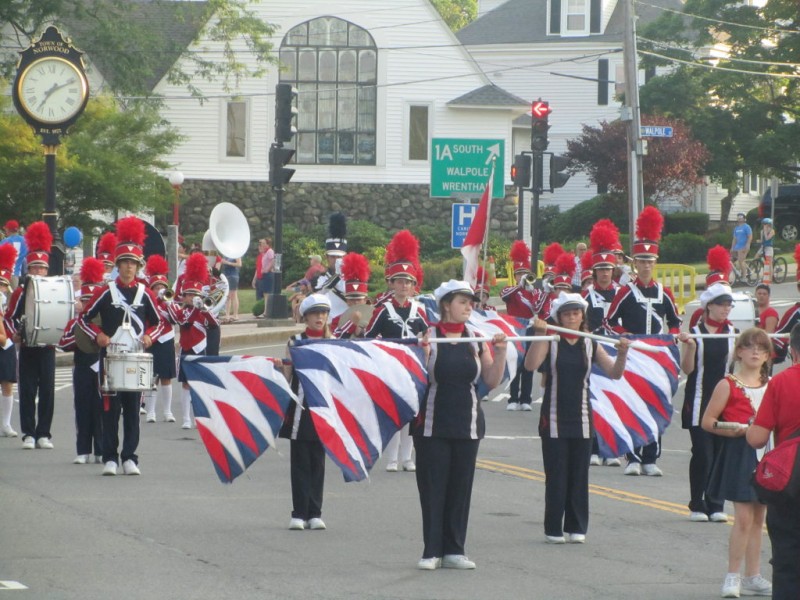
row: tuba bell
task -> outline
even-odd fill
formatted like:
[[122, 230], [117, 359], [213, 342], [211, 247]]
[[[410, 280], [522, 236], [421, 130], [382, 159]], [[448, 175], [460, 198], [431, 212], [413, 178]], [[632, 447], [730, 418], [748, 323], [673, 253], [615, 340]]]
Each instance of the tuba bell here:
[[[250, 230], [245, 216], [239, 208], [229, 202], [224, 202], [215, 206], [209, 218], [209, 228], [205, 233], [202, 244], [202, 249], [207, 258], [210, 270], [216, 262], [216, 254], [231, 259], [241, 258], [248, 250], [250, 243]], [[228, 285], [227, 278], [221, 274], [219, 278], [211, 287], [206, 297], [206, 309], [217, 314], [226, 306], [228, 294]]]

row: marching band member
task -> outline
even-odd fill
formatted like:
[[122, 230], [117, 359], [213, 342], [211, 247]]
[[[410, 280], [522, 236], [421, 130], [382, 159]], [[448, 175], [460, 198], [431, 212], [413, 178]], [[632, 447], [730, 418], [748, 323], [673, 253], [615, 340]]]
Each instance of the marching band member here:
[[[679, 333], [681, 322], [670, 290], [652, 278], [658, 256], [658, 244], [663, 226], [663, 217], [656, 207], [648, 206], [642, 212], [637, 220], [636, 229], [636, 239], [633, 245], [633, 256], [636, 273], [636, 279], [621, 286], [614, 298], [608, 314], [607, 323], [617, 333], [650, 334]], [[625, 470], [625, 475], [637, 475], [660, 476], [664, 474], [656, 464], [660, 449], [660, 440], [639, 448], [627, 456], [629, 463]]]
[[[800, 302], [797, 302], [785, 312], [777, 327], [775, 333], [782, 334], [790, 334], [793, 328], [800, 320]], [[787, 339], [775, 338], [774, 343], [776, 355], [776, 362], [782, 362], [786, 357], [788, 352], [789, 344]], [[800, 243], [795, 246], [794, 257], [795, 261], [798, 266], [796, 275], [797, 281], [797, 289], [800, 293]]]
[[[228, 281], [226, 277], [217, 267], [221, 262], [218, 256], [214, 268], [209, 267], [208, 284], [204, 286], [202, 290], [203, 298], [210, 299], [212, 303], [208, 309], [219, 323], [219, 316], [227, 304], [228, 290]], [[207, 342], [206, 355], [211, 356], [218, 356], [221, 344], [221, 329], [218, 327], [211, 327], [207, 329]]]
[[[290, 402], [278, 436], [290, 440], [291, 485], [293, 506], [289, 530], [323, 530], [327, 528], [321, 517], [325, 471], [325, 451], [314, 425], [307, 405], [304, 400], [302, 409], [294, 402]], [[289, 340], [289, 346], [293, 345], [293, 340], [331, 338], [328, 320], [331, 304], [326, 294], [315, 293], [307, 297], [300, 305], [300, 313], [306, 325], [306, 330]], [[303, 398], [298, 379], [292, 367], [284, 367], [284, 372], [295, 394]], [[287, 359], [290, 356], [287, 346]]]
[[[547, 542], [556, 544], [571, 543], [584, 543], [588, 525], [588, 477], [593, 431], [592, 412], [588, 389], [592, 363], [598, 363], [611, 379], [619, 379], [624, 372], [630, 340], [620, 338], [616, 360], [612, 360], [603, 348], [596, 341], [574, 335], [562, 335], [559, 341], [544, 341], [532, 343], [526, 354], [524, 364], [525, 370], [534, 371], [543, 366], [547, 375], [539, 426], [546, 479], [544, 528]], [[552, 304], [550, 318], [561, 327], [578, 331], [586, 331], [586, 309], [588, 304], [579, 294], [562, 291]], [[534, 335], [546, 335], [547, 323], [538, 317], [534, 323]]]
[[180, 343], [181, 349], [179, 375], [179, 380], [182, 384], [182, 394], [181, 399], [183, 420], [182, 429], [191, 429], [193, 425], [190, 390], [183, 368], [184, 357], [188, 355], [206, 355], [208, 339], [207, 331], [220, 326], [215, 315], [204, 304], [203, 288], [209, 284], [208, 264], [204, 255], [196, 252], [189, 256], [183, 276], [182, 293], [183, 307], [174, 302], [168, 305], [170, 316], [180, 327]]
[[490, 286], [487, 272], [482, 266], [478, 266], [477, 270], [476, 283], [473, 290], [478, 300], [475, 304], [474, 308], [485, 311], [496, 311], [496, 308], [489, 303], [490, 295]]
[[[78, 325], [101, 349], [101, 358], [105, 358], [110, 346], [112, 351], [140, 352], [140, 347], [148, 348], [160, 337], [166, 325], [161, 318], [154, 295], [143, 283], [136, 281], [137, 272], [143, 263], [143, 245], [145, 237], [144, 222], [135, 217], [127, 217], [117, 221], [116, 228], [118, 245], [115, 250], [115, 265], [119, 273], [116, 279], [108, 282], [96, 291], [81, 313]], [[137, 449], [139, 441], [139, 409], [141, 401], [141, 391], [117, 391], [103, 395], [103, 476], [116, 476], [120, 457], [124, 475], [139, 475]], [[121, 455], [118, 453], [120, 412], [122, 414], [124, 436]], [[100, 324], [92, 321], [99, 316]]]
[[[13, 336], [13, 341], [20, 345], [18, 361], [18, 369], [20, 404], [20, 418], [24, 449], [32, 449], [36, 447], [43, 449], [53, 449], [50, 429], [53, 417], [55, 389], [55, 346], [28, 346], [21, 336], [22, 317], [24, 316], [26, 303], [26, 287], [22, 284], [13, 292], [5, 314], [5, 322], [6, 332]], [[27, 262], [27, 274], [33, 276], [46, 276], [49, 269], [49, 255], [52, 242], [52, 235], [48, 226], [41, 220], [30, 225], [26, 231], [25, 238], [28, 249]], [[35, 401], [38, 393], [38, 407]]]
[[593, 264], [593, 254], [587, 250], [581, 257], [580, 292], [583, 294], [593, 283], [593, 278], [594, 278], [592, 270]]
[[[0, 390], [2, 394], [0, 401], [0, 434], [6, 437], [17, 437], [18, 433], [13, 428], [11, 423], [13, 408], [13, 387], [17, 380], [17, 361], [16, 348], [11, 337], [6, 332], [5, 327], [0, 320], [0, 371]], [[0, 309], [4, 312], [8, 300], [9, 290], [17, 257], [17, 250], [12, 243], [0, 244]]]
[[499, 333], [493, 337], [494, 357], [482, 342], [430, 344], [430, 338], [454, 338], [483, 337], [467, 323], [472, 313], [472, 303], [478, 300], [467, 282], [452, 280], [440, 285], [434, 292], [441, 318], [438, 324], [426, 330], [421, 342], [425, 351], [429, 383], [418, 414], [411, 424], [419, 465], [416, 476], [422, 514], [424, 549], [416, 568], [423, 570], [434, 570], [440, 567], [467, 570], [477, 567], [464, 553], [472, 489], [479, 444], [485, 433], [485, 422], [477, 387], [480, 379], [490, 388], [496, 387], [503, 377], [507, 344], [505, 335]]
[[[721, 439], [701, 427], [704, 415], [715, 387], [725, 376], [728, 365], [734, 357], [734, 338], [707, 339], [693, 338], [684, 332], [678, 336], [683, 345], [681, 367], [687, 378], [682, 415], [682, 427], [689, 430], [691, 442], [691, 457], [689, 465], [690, 491], [690, 520], [694, 522], [727, 522], [727, 516], [724, 512], [724, 498], [709, 496], [707, 489], [713, 463], [720, 447]], [[697, 324], [690, 328], [690, 333], [697, 334], [737, 332], [728, 319], [733, 303], [732, 291], [728, 282], [730, 255], [724, 247], [718, 245], [708, 251], [707, 259], [711, 273], [706, 279], [708, 287], [700, 296], [702, 314]]]
[[342, 296], [344, 292], [344, 283], [341, 276], [341, 269], [342, 259], [346, 255], [348, 246], [346, 236], [347, 232], [346, 217], [341, 212], [330, 214], [329, 220], [328, 237], [325, 242], [325, 254], [327, 261], [327, 270], [317, 278], [316, 289], [321, 291], [330, 289]]
[[24, 236], [19, 233], [20, 226], [18, 221], [11, 219], [5, 223], [4, 227], [5, 237], [0, 243], [0, 245], [11, 245], [15, 250], [16, 259], [12, 269], [12, 273], [9, 279], [9, 286], [15, 288], [19, 286], [19, 281], [28, 251]]
[[[361, 305], [366, 304], [368, 295], [368, 289], [370, 274], [370, 266], [366, 257], [357, 253], [349, 253], [342, 259], [342, 274], [345, 286], [345, 299], [348, 306]], [[331, 321], [333, 332], [333, 337], [343, 339], [357, 337], [363, 337], [364, 331], [364, 326], [361, 322], [359, 313], [355, 312], [345, 323], [340, 322], [340, 314]]]
[[[544, 268], [542, 286], [542, 292], [535, 315], [544, 320], [548, 320], [550, 313], [550, 306], [553, 300], [557, 298], [559, 293], [555, 288], [554, 283], [556, 275], [556, 263], [558, 258], [566, 252], [565, 250], [559, 243], [555, 242], [548, 245], [544, 250], [542, 254], [545, 266]], [[566, 282], [562, 282], [561, 289], [566, 290]]]
[[[87, 464], [94, 453], [94, 463], [102, 463], [102, 401], [99, 378], [100, 366], [100, 352], [84, 352], [77, 344], [76, 333], [79, 315], [68, 322], [58, 346], [66, 352], [73, 352], [73, 385], [76, 433], [76, 446], [77, 454], [73, 464]], [[76, 302], [76, 309], [79, 313], [83, 302], [87, 302], [104, 282], [105, 269], [102, 261], [87, 256], [83, 261], [80, 273], [81, 285], [79, 298]]]
[[96, 257], [103, 262], [106, 280], [110, 280], [114, 278], [112, 274], [115, 266], [114, 257], [117, 244], [117, 239], [114, 232], [107, 232], [100, 237], [97, 246]]
[[[409, 230], [401, 230], [392, 238], [387, 249], [387, 255], [394, 257], [394, 261], [386, 267], [386, 272], [392, 292], [391, 298], [376, 306], [371, 319], [365, 330], [365, 338], [406, 338], [415, 337], [426, 329], [428, 325], [423, 306], [413, 298], [418, 278], [417, 268], [419, 249], [419, 242]], [[386, 471], [396, 472], [400, 461], [403, 471], [415, 471], [416, 467], [412, 458], [413, 442], [406, 427], [394, 435], [384, 450], [387, 460]]]
[[[710, 288], [714, 283], [723, 282], [728, 285], [731, 260], [730, 255], [724, 247], [718, 245], [708, 251], [707, 258], [709, 271], [705, 278], [706, 289]], [[704, 307], [700, 306], [693, 313], [690, 318], [689, 325], [689, 329], [694, 328], [705, 313]]]
[[172, 394], [172, 381], [176, 376], [175, 336], [173, 325], [177, 324], [170, 314], [168, 307], [169, 300], [164, 295], [169, 290], [168, 283], [168, 263], [163, 256], [155, 254], [147, 259], [146, 270], [149, 277], [148, 281], [150, 289], [156, 297], [159, 312], [166, 325], [164, 332], [154, 344], [147, 350], [153, 354], [153, 374], [156, 379], [157, 390], [149, 390], [144, 393], [145, 398], [146, 422], [151, 423], [156, 422], [156, 409], [158, 403], [161, 407], [164, 421], [170, 423], [175, 422], [175, 418], [171, 410]]

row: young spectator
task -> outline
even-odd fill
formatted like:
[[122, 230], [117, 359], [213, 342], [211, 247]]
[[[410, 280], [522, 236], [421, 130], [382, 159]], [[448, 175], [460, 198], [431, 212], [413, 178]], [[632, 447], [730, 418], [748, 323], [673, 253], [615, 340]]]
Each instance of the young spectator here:
[[753, 235], [751, 227], [746, 222], [746, 218], [745, 214], [740, 212], [737, 216], [737, 224], [733, 231], [731, 250], [731, 254], [737, 265], [738, 272], [745, 273], [745, 260], [750, 249], [752, 241]]

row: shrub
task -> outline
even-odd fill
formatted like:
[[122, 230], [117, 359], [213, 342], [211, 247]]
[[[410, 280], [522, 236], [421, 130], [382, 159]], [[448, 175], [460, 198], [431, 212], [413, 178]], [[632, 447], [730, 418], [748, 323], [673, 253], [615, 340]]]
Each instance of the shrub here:
[[550, 231], [550, 237], [542, 236], [542, 240], [547, 242], [558, 241], [564, 243], [579, 239], [588, 237], [592, 227], [599, 219], [610, 218], [621, 231], [627, 231], [628, 225], [628, 214], [627, 199], [621, 195], [613, 194], [603, 194], [579, 204], [561, 214], [555, 219]]
[[348, 221], [347, 231], [348, 249], [349, 252], [355, 252], [366, 255], [373, 249], [379, 247], [385, 247], [391, 237], [387, 230], [369, 221], [361, 220]]
[[709, 219], [709, 214], [698, 212], [679, 212], [677, 213], [670, 213], [665, 215], [665, 223], [664, 234], [689, 233], [704, 235], [708, 231]]
[[710, 248], [719, 245], [727, 249], [730, 249], [732, 236], [730, 232], [726, 232], [716, 231], [717, 232], [710, 233], [705, 236], [707, 247]]
[[539, 213], [539, 227], [538, 227], [540, 239], [547, 240], [558, 239], [554, 237], [554, 229], [556, 228], [560, 215], [560, 207], [553, 205], [541, 207]]
[[252, 313], [255, 317], [264, 313], [265, 304], [263, 299], [257, 301], [253, 304]]
[[663, 263], [668, 263], [689, 264], [705, 261], [708, 248], [708, 242], [701, 236], [690, 233], [678, 233], [664, 236], [661, 243], [659, 254], [659, 261]]
[[435, 289], [440, 284], [451, 279], [461, 279], [462, 275], [462, 264], [463, 262], [461, 258], [452, 258], [444, 261], [430, 262], [423, 262], [424, 277], [423, 288], [429, 291]]

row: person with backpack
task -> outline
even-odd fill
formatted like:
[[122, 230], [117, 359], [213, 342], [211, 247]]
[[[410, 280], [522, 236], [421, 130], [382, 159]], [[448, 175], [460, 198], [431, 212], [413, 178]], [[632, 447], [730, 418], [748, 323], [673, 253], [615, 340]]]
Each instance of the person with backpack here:
[[[773, 432], [777, 451], [783, 443], [794, 438], [800, 430], [800, 396], [797, 392], [800, 381], [800, 329], [796, 324], [791, 331], [788, 347], [793, 365], [771, 379], [770, 385], [753, 423], [747, 432], [747, 441], [753, 448], [764, 448]], [[772, 550], [773, 582], [773, 600], [795, 600], [800, 597], [800, 501], [795, 498], [769, 504], [766, 519]]]

